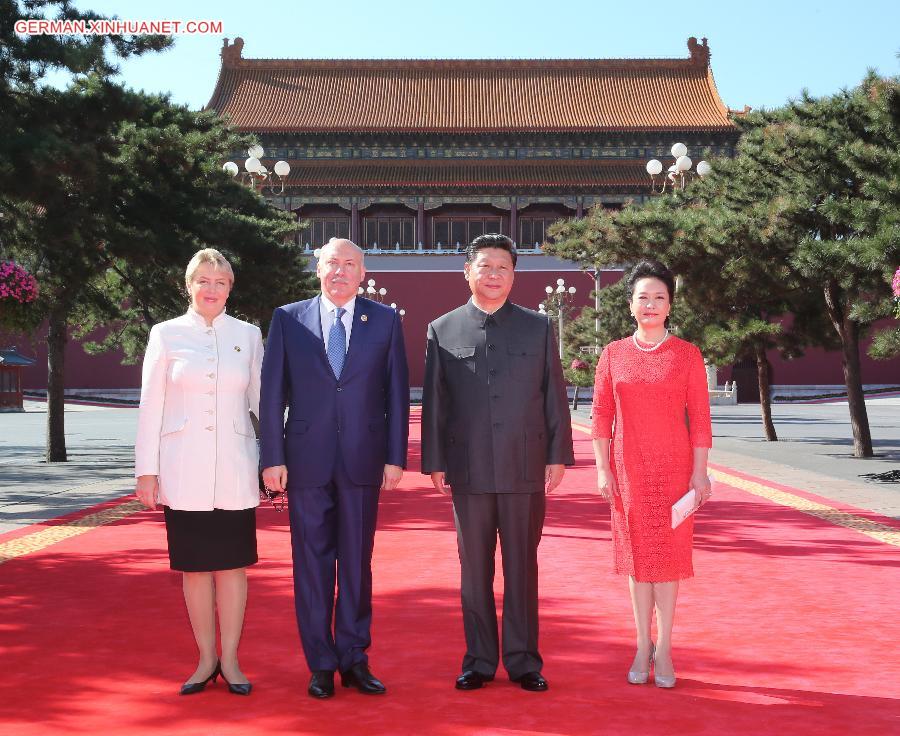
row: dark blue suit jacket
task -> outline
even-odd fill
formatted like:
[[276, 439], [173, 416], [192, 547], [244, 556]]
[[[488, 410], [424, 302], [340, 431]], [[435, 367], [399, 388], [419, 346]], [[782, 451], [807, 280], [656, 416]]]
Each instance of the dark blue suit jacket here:
[[[320, 297], [276, 308], [271, 322], [262, 367], [260, 413], [261, 467], [287, 465], [289, 488], [324, 486], [331, 480], [339, 447], [349, 477], [356, 485], [381, 485], [385, 463], [406, 467], [409, 409], [409, 389], [408, 370], [400, 319], [395, 310], [359, 296], [356, 300], [349, 347], [340, 379], [336, 379], [326, 357], [320, 314]], [[284, 422], [284, 407], [288, 407], [288, 418]]]

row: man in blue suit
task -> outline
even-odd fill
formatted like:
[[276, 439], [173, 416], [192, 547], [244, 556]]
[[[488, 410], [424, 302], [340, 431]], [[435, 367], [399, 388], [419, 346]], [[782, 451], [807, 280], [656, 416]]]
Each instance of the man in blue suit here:
[[321, 295], [275, 309], [269, 331], [263, 364], [260, 409], [261, 460], [264, 485], [275, 492], [287, 492], [292, 536], [295, 606], [304, 654], [312, 674], [307, 692], [316, 699], [334, 695], [334, 671], [340, 671], [343, 685], [367, 694], [384, 694], [385, 686], [370, 672], [366, 650], [370, 645], [372, 579], [371, 563], [380, 491], [397, 487], [406, 464], [409, 408], [408, 370], [400, 319], [395, 310], [356, 295], [365, 274], [362, 250], [349, 240], [333, 239], [321, 249], [316, 271], [321, 283]]

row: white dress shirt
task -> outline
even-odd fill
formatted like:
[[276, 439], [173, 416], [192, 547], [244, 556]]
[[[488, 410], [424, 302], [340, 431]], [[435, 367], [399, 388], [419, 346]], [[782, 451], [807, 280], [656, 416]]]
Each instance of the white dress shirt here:
[[157, 475], [159, 482], [159, 502], [173, 509], [195, 511], [246, 509], [258, 505], [258, 454], [256, 440], [249, 413], [258, 414], [263, 346], [259, 327], [221, 313], [209, 327], [201, 315], [190, 309], [185, 315], [156, 325], [151, 330], [143, 364], [141, 398], [135, 453], [135, 475]]
[[[335, 311], [337, 308], [324, 294], [320, 294], [320, 314], [323, 340], [326, 351], [328, 347], [328, 338], [331, 328], [334, 324], [335, 320]], [[355, 296], [342, 306], [345, 312], [342, 316], [342, 322], [345, 328], [346, 338], [345, 353], [349, 348], [356, 298]]]

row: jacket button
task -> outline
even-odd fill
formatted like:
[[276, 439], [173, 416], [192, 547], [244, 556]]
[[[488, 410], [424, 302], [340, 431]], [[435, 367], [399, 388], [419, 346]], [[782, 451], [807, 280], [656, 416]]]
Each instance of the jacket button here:
[[208, 431], [214, 431], [215, 428], [212, 426], [207, 426], [206, 429]]
[[343, 391], [343, 388], [341, 387], [337, 387], [336, 391], [341, 392]]
[[212, 410], [206, 410], [205, 413], [209, 415], [211, 415], [215, 412]]
[[493, 344], [488, 344], [488, 349], [493, 350], [495, 350], [495, 345]]
[[489, 375], [494, 376], [497, 374], [497, 370], [495, 369], [490, 369], [489, 371]]
[[215, 377], [215, 373], [210, 373], [206, 376], [211, 379], [212, 379]]
[[215, 392], [213, 391], [208, 391], [207, 394], [209, 396], [214, 396], [215, 394]]

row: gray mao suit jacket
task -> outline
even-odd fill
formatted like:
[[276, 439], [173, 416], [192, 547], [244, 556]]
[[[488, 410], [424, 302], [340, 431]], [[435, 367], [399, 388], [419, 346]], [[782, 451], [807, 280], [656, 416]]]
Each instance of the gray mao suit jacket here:
[[544, 490], [545, 464], [574, 464], [570, 416], [562, 371], [555, 345], [554, 333], [548, 318], [508, 302], [491, 316], [481, 311], [471, 301], [429, 324], [423, 397], [422, 432], [422, 473], [443, 472], [454, 493], [536, 493]]

